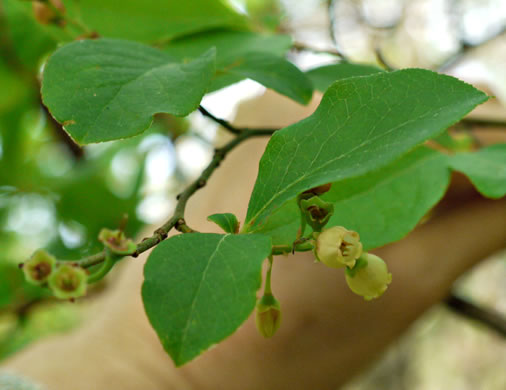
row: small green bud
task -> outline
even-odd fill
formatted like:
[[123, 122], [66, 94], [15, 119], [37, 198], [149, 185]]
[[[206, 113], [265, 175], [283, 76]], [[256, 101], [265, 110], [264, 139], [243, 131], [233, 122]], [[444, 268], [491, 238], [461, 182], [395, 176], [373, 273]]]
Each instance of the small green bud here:
[[56, 297], [62, 299], [71, 299], [80, 297], [85, 295], [87, 286], [87, 272], [82, 268], [66, 264], [60, 264], [51, 275], [49, 279], [49, 286]]
[[280, 304], [278, 300], [271, 294], [266, 294], [256, 303], [256, 325], [259, 332], [263, 337], [268, 338], [272, 337], [280, 327], [281, 319], [281, 313]]
[[98, 239], [113, 253], [119, 255], [127, 255], [131, 254], [136, 251], [137, 245], [130, 239], [126, 238], [124, 232], [120, 230], [112, 230], [104, 228], [100, 231]]
[[351, 231], [341, 226], [336, 226], [325, 230], [317, 235], [316, 241], [315, 254], [317, 259], [326, 265], [333, 268], [340, 268], [345, 266], [352, 267], [355, 265], [356, 259], [358, 259], [362, 253], [362, 246], [358, 232]]
[[392, 279], [392, 275], [388, 271], [386, 263], [379, 257], [369, 253], [364, 253], [359, 259], [356, 266], [351, 269], [346, 269], [346, 280], [348, 285], [353, 292], [358, 295], [363, 296], [365, 300], [371, 300], [379, 297], [385, 292]]
[[303, 214], [305, 215], [307, 223], [312, 227], [314, 231], [320, 231], [327, 224], [334, 212], [334, 207], [332, 203], [324, 201], [316, 195], [308, 199], [300, 199], [300, 207]]
[[46, 282], [53, 271], [56, 265], [56, 258], [44, 250], [40, 249], [34, 253], [28, 261], [23, 264], [23, 270], [27, 281], [33, 284], [40, 285]]

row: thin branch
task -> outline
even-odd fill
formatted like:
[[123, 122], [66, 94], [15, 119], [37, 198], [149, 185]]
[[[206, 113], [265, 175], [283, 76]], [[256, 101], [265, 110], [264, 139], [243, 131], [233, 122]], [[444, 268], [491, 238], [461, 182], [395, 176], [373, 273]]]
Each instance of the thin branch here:
[[473, 118], [464, 118], [459, 122], [465, 125], [470, 126], [481, 128], [494, 128], [498, 129], [506, 127], [506, 121], [504, 120], [489, 119]]
[[40, 100], [41, 107], [55, 135], [67, 148], [71, 153], [76, 160], [80, 159], [84, 157], [84, 149], [74, 142], [74, 141], [70, 136], [63, 128], [63, 127], [60, 123], [56, 121], [47, 108], [42, 102], [42, 100]]
[[376, 47], [375, 50], [375, 55], [378, 62], [384, 69], [388, 71], [393, 71], [398, 69], [392, 65], [386, 60], [380, 47]]
[[506, 337], [506, 319], [498, 312], [478, 306], [471, 302], [453, 294], [452, 293], [444, 302], [448, 308], [460, 315], [479, 322], [489, 327], [503, 337]]
[[[182, 192], [177, 197], [177, 204], [174, 212], [171, 218], [163, 225], [154, 231], [153, 235], [142, 240], [137, 246], [137, 250], [129, 256], [135, 257], [157, 245], [162, 241], [167, 238], [168, 234], [173, 228], [184, 233], [194, 232], [187, 226], [184, 217], [186, 205], [191, 196], [200, 189], [204, 187], [211, 176], [225, 158], [228, 153], [244, 141], [250, 138], [272, 135], [275, 129], [261, 129], [257, 130], [249, 129], [234, 129], [239, 131], [236, 137], [222, 147], [215, 150], [214, 156], [209, 164], [197, 179], [193, 182]], [[74, 263], [84, 268], [87, 268], [105, 261], [105, 253], [101, 252], [94, 255], [79, 260]]]
[[330, 38], [336, 49], [338, 48], [338, 45], [337, 40], [335, 34], [336, 21], [335, 17], [336, 1], [334, 0], [327, 0], [327, 11], [329, 22], [329, 34]]
[[204, 116], [209, 118], [215, 122], [220, 125], [231, 133], [236, 135], [240, 135], [245, 132], [254, 133], [254, 136], [266, 136], [271, 135], [278, 129], [264, 128], [257, 129], [251, 128], [239, 128], [234, 126], [227, 121], [223, 119], [217, 117], [212, 114], [208, 111], [201, 105], [198, 108], [199, 112]]
[[346, 59], [345, 55], [336, 49], [322, 49], [311, 47], [299, 42], [295, 42], [292, 46], [292, 49], [299, 52], [305, 51], [317, 54], [327, 54], [339, 57], [343, 60], [347, 60]]

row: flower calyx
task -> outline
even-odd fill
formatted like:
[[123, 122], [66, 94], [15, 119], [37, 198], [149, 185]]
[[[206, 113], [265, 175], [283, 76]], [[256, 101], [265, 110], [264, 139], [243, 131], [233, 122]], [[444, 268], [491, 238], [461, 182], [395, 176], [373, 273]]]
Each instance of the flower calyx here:
[[258, 301], [256, 305], [256, 314], [255, 319], [257, 328], [259, 332], [263, 337], [268, 338], [272, 337], [280, 327], [281, 319], [281, 310], [279, 301], [270, 293], [266, 293]]
[[87, 287], [87, 281], [88, 275], [86, 271], [81, 267], [68, 264], [59, 264], [49, 278], [49, 286], [55, 297], [62, 299], [74, 299], [85, 295]]
[[126, 238], [124, 232], [120, 230], [111, 230], [104, 227], [100, 232], [98, 238], [111, 253], [118, 255], [129, 255], [135, 252], [138, 246], [130, 239]]
[[351, 290], [356, 294], [364, 297], [365, 300], [371, 300], [377, 298], [383, 294], [392, 280], [392, 275], [388, 271], [386, 263], [378, 256], [368, 253], [364, 253], [357, 261], [355, 267], [346, 269], [346, 281]]
[[305, 218], [307, 223], [312, 227], [313, 231], [317, 232], [321, 231], [323, 227], [327, 224], [334, 212], [334, 207], [332, 203], [323, 200], [317, 196], [313, 196], [307, 199], [300, 199], [299, 203], [301, 212], [302, 212]]
[[40, 249], [33, 254], [29, 260], [25, 262], [22, 266], [25, 278], [28, 282], [37, 285], [41, 285], [47, 282], [51, 274], [54, 270], [57, 262], [56, 258], [44, 250]]
[[318, 260], [329, 267], [336, 268], [340, 268], [346, 266], [352, 268], [355, 266], [356, 261], [362, 254], [362, 244], [358, 233], [347, 229], [341, 226], [335, 226], [324, 230], [316, 235], [315, 255]]

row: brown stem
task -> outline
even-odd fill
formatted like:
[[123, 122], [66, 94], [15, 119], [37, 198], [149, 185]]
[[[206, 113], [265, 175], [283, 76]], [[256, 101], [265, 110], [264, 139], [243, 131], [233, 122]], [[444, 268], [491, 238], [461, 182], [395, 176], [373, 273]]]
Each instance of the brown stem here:
[[456, 295], [451, 294], [444, 302], [448, 308], [460, 315], [479, 322], [487, 326], [493, 330], [499, 333], [502, 337], [506, 337], [506, 319], [497, 312], [477, 305]]
[[[222, 147], [215, 150], [214, 155], [211, 161], [198, 178], [194, 181], [182, 192], [177, 197], [178, 201], [174, 212], [171, 218], [163, 225], [154, 231], [153, 235], [145, 238], [137, 245], [137, 249], [130, 256], [135, 257], [155, 246], [168, 237], [169, 232], [174, 228], [184, 233], [194, 232], [194, 230], [188, 227], [185, 222], [184, 217], [186, 205], [190, 197], [200, 189], [204, 187], [214, 171], [217, 169], [228, 153], [244, 141], [250, 138], [262, 136], [270, 135], [276, 130], [272, 129], [260, 129], [256, 130], [248, 129], [241, 129], [237, 136]], [[87, 268], [105, 261], [105, 252], [101, 252], [96, 254], [82, 259], [76, 262], [83, 268]]]

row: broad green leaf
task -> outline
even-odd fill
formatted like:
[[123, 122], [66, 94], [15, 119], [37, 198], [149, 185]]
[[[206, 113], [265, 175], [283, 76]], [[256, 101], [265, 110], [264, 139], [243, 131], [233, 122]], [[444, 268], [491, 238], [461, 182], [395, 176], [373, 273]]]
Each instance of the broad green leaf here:
[[[413, 229], [420, 220], [442, 197], [449, 183], [450, 173], [447, 164], [447, 156], [422, 146], [383, 168], [365, 175], [333, 183], [330, 191], [321, 197], [327, 201], [334, 202], [334, 214], [327, 226], [341, 226], [357, 231], [366, 250], [379, 247], [400, 239]], [[300, 220], [298, 209], [295, 200], [291, 200], [273, 213], [258, 232], [272, 236], [273, 245], [291, 245], [295, 239]]]
[[338, 80], [356, 76], [364, 76], [384, 72], [383, 70], [375, 66], [363, 64], [343, 63], [338, 63], [314, 68], [306, 72], [307, 76], [311, 79], [315, 88], [322, 92], [326, 91], [331, 84]]
[[82, 20], [92, 29], [97, 31], [101, 36], [146, 41], [158, 41], [220, 27], [244, 27], [246, 19], [235, 12], [221, 0], [191, 0], [191, 2], [171, 0], [144, 0], [140, 2], [136, 0], [88, 0], [79, 2]]
[[256, 301], [256, 291], [260, 287], [262, 262], [271, 252], [271, 240], [265, 235], [230, 235], [191, 233], [172, 237], [158, 245], [150, 255], [144, 270], [145, 281], [141, 290], [146, 313], [162, 344], [177, 366], [184, 364], [234, 332], [248, 317], [254, 308]]
[[230, 213], [223, 213], [221, 214], [214, 214], [207, 217], [209, 221], [213, 222], [222, 228], [225, 232], [230, 233], [238, 233], [239, 227], [239, 222], [234, 214]]
[[281, 57], [265, 52], [250, 52], [236, 58], [235, 62], [222, 71], [224, 73], [251, 79], [288, 97], [302, 104], [306, 104], [311, 100], [313, 92], [312, 84], [305, 74], [294, 65], [285, 59]]
[[451, 77], [420, 69], [408, 69], [340, 80], [328, 89], [315, 113], [302, 121], [276, 132], [271, 139], [260, 162], [259, 172], [250, 201], [244, 231], [256, 231], [264, 222], [266, 217], [277, 208], [300, 193], [312, 187], [361, 175], [384, 166], [424, 141], [439, 134], [446, 128], [460, 119], [478, 104], [487, 100], [487, 96], [470, 85]]
[[473, 153], [459, 153], [450, 158], [450, 164], [452, 168], [467, 175], [480, 193], [487, 197], [494, 198], [499, 198], [506, 195], [506, 144], [497, 144], [482, 149]]
[[214, 48], [190, 63], [179, 63], [166, 53], [138, 43], [120, 40], [106, 39], [78, 41], [62, 47], [49, 58], [43, 73], [42, 94], [44, 102], [54, 116], [77, 142], [82, 144], [105, 141], [133, 136], [141, 133], [149, 127], [154, 114], [162, 112], [180, 116], [185, 116], [197, 108], [214, 73]]
[[218, 73], [212, 83], [209, 91], [214, 91], [244, 79], [246, 77], [239, 74], [230, 74], [226, 70], [235, 63], [240, 62], [244, 63], [249, 53], [263, 52], [282, 57], [290, 49], [292, 42], [291, 38], [285, 35], [261, 34], [244, 31], [234, 31], [218, 30], [209, 32], [195, 34], [172, 41], [163, 49], [172, 56], [182, 59], [192, 59], [197, 57], [212, 47], [216, 47], [217, 52], [216, 65]]

